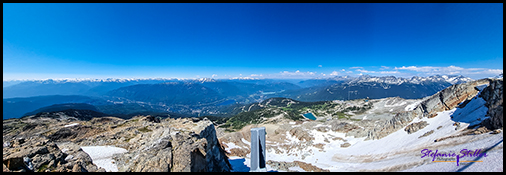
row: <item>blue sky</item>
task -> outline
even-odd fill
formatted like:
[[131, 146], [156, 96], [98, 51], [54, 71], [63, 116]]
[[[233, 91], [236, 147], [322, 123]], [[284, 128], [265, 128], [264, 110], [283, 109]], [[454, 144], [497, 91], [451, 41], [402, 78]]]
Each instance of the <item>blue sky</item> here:
[[376, 76], [428, 76], [436, 74], [461, 74], [475, 79], [497, 75], [503, 71], [503, 4], [241, 4], [41, 4], [15, 4], [3, 3], [3, 79], [94, 78], [224, 78], [242, 77], [263, 78], [323, 78], [344, 75], [357, 76], [365, 74]]

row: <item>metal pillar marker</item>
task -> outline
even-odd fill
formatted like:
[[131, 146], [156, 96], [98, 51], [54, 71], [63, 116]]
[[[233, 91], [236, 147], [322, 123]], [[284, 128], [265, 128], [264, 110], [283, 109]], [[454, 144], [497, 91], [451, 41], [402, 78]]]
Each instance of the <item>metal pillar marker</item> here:
[[251, 163], [250, 172], [266, 172], [266, 163], [265, 158], [266, 160], [265, 143], [265, 136], [266, 132], [265, 131], [265, 127], [261, 127], [259, 128], [253, 128], [249, 131], [251, 131]]

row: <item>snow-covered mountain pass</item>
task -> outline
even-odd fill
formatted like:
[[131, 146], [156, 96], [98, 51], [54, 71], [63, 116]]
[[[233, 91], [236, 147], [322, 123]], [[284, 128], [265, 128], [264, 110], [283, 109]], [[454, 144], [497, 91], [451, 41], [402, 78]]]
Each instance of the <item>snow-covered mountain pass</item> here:
[[[250, 129], [256, 127], [266, 127], [266, 153], [267, 171], [503, 171], [503, 136], [502, 129], [488, 130], [479, 123], [488, 118], [487, 113], [486, 101], [477, 93], [472, 93], [473, 95], [466, 98], [457, 95], [449, 101], [459, 99], [465, 99], [459, 102], [458, 107], [438, 112], [431, 111], [404, 123], [394, 115], [403, 111], [409, 112], [415, 110], [419, 110], [430, 103], [433, 97], [439, 98], [440, 94], [417, 100], [406, 100], [399, 98], [390, 98], [371, 100], [373, 107], [358, 115], [354, 115], [349, 119], [339, 119], [328, 117], [321, 117], [316, 120], [292, 121], [280, 117], [275, 121], [271, 119], [269, 123], [264, 123], [256, 125], [249, 125], [237, 132], [227, 133], [220, 137], [220, 141], [229, 155], [233, 156], [230, 160], [237, 171], [247, 171], [249, 166]], [[485, 86], [482, 82], [470, 83], [470, 87], [482, 91]], [[352, 105], [357, 104], [360, 100], [344, 101]], [[401, 124], [389, 126], [382, 126], [396, 122]], [[378, 133], [387, 133], [386, 136], [377, 137]]]

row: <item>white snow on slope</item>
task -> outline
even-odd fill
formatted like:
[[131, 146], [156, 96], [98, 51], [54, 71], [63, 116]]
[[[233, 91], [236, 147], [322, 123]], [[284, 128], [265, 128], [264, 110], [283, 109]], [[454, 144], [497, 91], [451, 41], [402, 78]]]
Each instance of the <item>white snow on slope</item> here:
[[63, 127], [70, 127], [75, 126], [80, 124], [78, 123], [73, 123], [71, 124], [66, 125]]
[[486, 119], [485, 115], [487, 114], [488, 108], [484, 106], [486, 102], [485, 100], [480, 97], [475, 97], [463, 108], [455, 108], [457, 109], [453, 115], [452, 114], [453, 121], [460, 122], [468, 123], [470, 125], [475, 125], [481, 123], [482, 120]]
[[112, 146], [83, 146], [82, 149], [85, 152], [90, 156], [94, 164], [105, 169], [106, 171], [111, 172], [116, 172], [119, 170], [118, 169], [112, 158], [113, 154], [122, 153], [124, 153], [128, 151], [125, 149]]
[[248, 141], [243, 138], [241, 138], [242, 142], [247, 145], [251, 145], [251, 142]]
[[238, 149], [244, 148], [244, 147], [236, 145], [235, 143], [231, 142], [227, 143], [224, 143], [227, 145], [227, 149], [226, 147], [225, 151], [230, 152], [230, 150], [236, 148], [240, 148]]
[[410, 104], [405, 107], [405, 111], [409, 111], [415, 109], [415, 107], [423, 101], [423, 99], [419, 99], [421, 100], [416, 101], [411, 104]]
[[[318, 167], [332, 171], [396, 171], [405, 169], [401, 167], [412, 167], [402, 171], [502, 171], [503, 163], [503, 133], [493, 135], [488, 133], [477, 135], [462, 136], [434, 142], [437, 139], [461, 134], [464, 129], [471, 125], [477, 124], [484, 120], [488, 109], [484, 106], [485, 102], [481, 97], [475, 97], [463, 108], [455, 108], [451, 110], [440, 112], [434, 118], [415, 118], [411, 123], [426, 121], [429, 125], [412, 134], [407, 134], [403, 127], [381, 139], [364, 141], [364, 138], [345, 137], [345, 134], [331, 131], [323, 132], [312, 130], [308, 133], [314, 138], [313, 144], [325, 144], [321, 149], [314, 146], [305, 146], [305, 141], [300, 141], [287, 132], [285, 144], [292, 145], [284, 149], [278, 146], [283, 144], [267, 144], [267, 160], [292, 162], [296, 160], [312, 164]], [[451, 151], [459, 153], [462, 149], [475, 150], [480, 149], [485, 150], [489, 148], [494, 148], [487, 152], [487, 157], [477, 158], [466, 157], [460, 160], [469, 161], [477, 160], [483, 162], [466, 163], [462, 161], [460, 167], [451, 162], [432, 162], [432, 158], [421, 158], [423, 149], [437, 150], [447, 152]], [[412, 109], [423, 100], [419, 100], [409, 105], [405, 109]], [[350, 143], [351, 147], [341, 148], [342, 143]], [[460, 127], [456, 129], [453, 124], [460, 121]], [[430, 131], [434, 131], [430, 135], [418, 138]], [[344, 140], [332, 140], [336, 137], [344, 138]]]

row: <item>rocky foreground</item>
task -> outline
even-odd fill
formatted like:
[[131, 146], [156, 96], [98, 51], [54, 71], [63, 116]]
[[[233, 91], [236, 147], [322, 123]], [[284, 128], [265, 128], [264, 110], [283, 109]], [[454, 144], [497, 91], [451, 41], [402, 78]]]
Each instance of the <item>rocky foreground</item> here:
[[[135, 172], [207, 172], [248, 171], [250, 139], [250, 129], [256, 127], [266, 127], [267, 169], [273, 171], [460, 171], [459, 167], [449, 163], [434, 163], [429, 159], [421, 159], [420, 150], [427, 149], [446, 151], [452, 151], [464, 149], [480, 149], [488, 151], [489, 157], [481, 159], [484, 170], [475, 165], [466, 170], [485, 171], [502, 171], [503, 86], [502, 79], [485, 79], [454, 85], [431, 96], [421, 99], [404, 99], [395, 97], [382, 99], [344, 101], [335, 101], [337, 109], [324, 110], [306, 109], [318, 115], [315, 121], [306, 119], [295, 121], [282, 112], [273, 117], [260, 118], [258, 124], [250, 124], [237, 131], [231, 132], [225, 128], [216, 127], [212, 122], [206, 119], [187, 118], [183, 119], [162, 119], [149, 116], [139, 116], [126, 120], [114, 117], [106, 117], [92, 118], [90, 111], [83, 110], [43, 113], [18, 119], [3, 120], [3, 172], [94, 172], [118, 171]], [[362, 110], [336, 114], [344, 108], [351, 107]], [[233, 167], [230, 161], [240, 162], [244, 163], [243, 167]], [[274, 107], [265, 110], [283, 111]]]
[[149, 172], [166, 172], [170, 171], [179, 172], [215, 172], [230, 171], [230, 165], [226, 156], [218, 141], [215, 128], [212, 122], [206, 119], [202, 120], [194, 119], [172, 119], [168, 118], [163, 120], [149, 116], [138, 116], [128, 120], [111, 117], [94, 118], [88, 121], [80, 120], [80, 111], [76, 111], [76, 115], [70, 116], [60, 112], [39, 116], [34, 116], [17, 119], [4, 120], [3, 127], [3, 171], [54, 172], [103, 172], [107, 170], [97, 165], [97, 161], [92, 159], [82, 148], [88, 146], [106, 146], [126, 149], [126, 153], [113, 155], [108, 163], [114, 166], [118, 171]]

